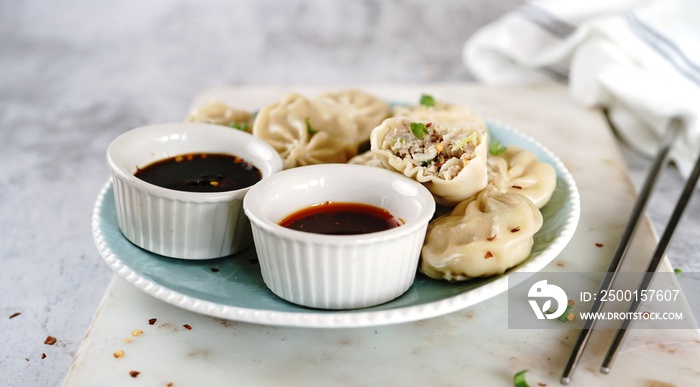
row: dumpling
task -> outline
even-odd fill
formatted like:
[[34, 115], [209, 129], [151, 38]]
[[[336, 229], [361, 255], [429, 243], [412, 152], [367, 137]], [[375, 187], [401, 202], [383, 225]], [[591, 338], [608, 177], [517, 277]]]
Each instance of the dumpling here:
[[533, 236], [542, 227], [543, 218], [538, 208], [523, 195], [499, 192], [493, 186], [489, 186], [478, 195], [462, 202], [454, 208], [452, 212], [432, 221], [429, 225], [421, 256], [420, 270], [429, 277], [451, 281], [461, 281], [473, 278], [502, 274], [508, 269], [522, 262], [530, 256], [534, 240]]
[[497, 155], [490, 154], [487, 161], [489, 184], [495, 186], [500, 192], [518, 193], [528, 197], [538, 208], [542, 208], [550, 199], [556, 186], [556, 172], [550, 164], [540, 161], [534, 153], [515, 146], [508, 146], [503, 152]]
[[393, 108], [393, 116], [406, 116], [421, 120], [448, 122], [461, 122], [479, 120], [484, 121], [481, 117], [474, 115], [471, 110], [461, 105], [432, 100], [430, 96], [431, 104], [421, 104], [409, 106], [402, 105], [398, 105]]
[[210, 123], [227, 126], [248, 132], [251, 132], [253, 120], [253, 116], [250, 112], [233, 108], [219, 101], [214, 100], [196, 108], [191, 111], [186, 119], [189, 122], [197, 122]]
[[433, 194], [438, 204], [451, 206], [481, 191], [487, 184], [486, 164], [488, 143], [488, 135], [483, 121], [469, 121], [458, 123], [436, 122], [420, 120], [408, 117], [393, 117], [385, 120], [371, 132], [371, 149], [386, 168], [400, 172], [424, 184]]
[[315, 100], [338, 104], [343, 111], [350, 116], [351, 119], [357, 123], [357, 131], [356, 146], [368, 141], [371, 131], [385, 119], [391, 115], [391, 109], [388, 103], [377, 97], [362, 91], [355, 89], [345, 89], [340, 91], [323, 94], [315, 98]]
[[370, 150], [353, 157], [347, 162], [350, 164], [354, 164], [372, 166], [377, 167], [384, 168], [384, 166], [379, 158]]
[[282, 157], [285, 169], [306, 165], [325, 163], [345, 163], [356, 154], [355, 137], [357, 126], [337, 105], [314, 103], [309, 99], [301, 95], [295, 94], [288, 94], [279, 101], [266, 106], [258, 112], [253, 125], [253, 135], [269, 143]]

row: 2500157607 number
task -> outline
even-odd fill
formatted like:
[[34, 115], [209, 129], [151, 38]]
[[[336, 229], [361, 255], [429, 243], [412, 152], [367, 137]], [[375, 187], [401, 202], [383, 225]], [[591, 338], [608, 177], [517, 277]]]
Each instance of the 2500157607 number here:
[[602, 290], [599, 295], [588, 293], [590, 292], [582, 292], [581, 297], [581, 301], [586, 301], [600, 297], [601, 302], [612, 302], [625, 301], [623, 302], [639, 301], [676, 302], [679, 293], [679, 289], [674, 289], [658, 290], [654, 289], [632, 290], [621, 290]]

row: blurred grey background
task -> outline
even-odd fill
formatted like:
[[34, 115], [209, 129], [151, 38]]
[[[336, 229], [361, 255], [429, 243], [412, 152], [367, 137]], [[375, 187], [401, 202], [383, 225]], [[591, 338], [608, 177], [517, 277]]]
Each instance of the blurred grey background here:
[[[145, 124], [183, 119], [195, 94], [210, 87], [246, 84], [360, 84], [473, 81], [461, 58], [463, 44], [476, 30], [523, 3], [519, 0], [434, 0], [333, 2], [318, 0], [207, 0], [99, 1], [77, 0], [0, 0], [0, 155], [0, 263], [0, 386], [53, 386], [61, 384], [113, 273], [99, 256], [92, 241], [90, 221], [93, 202], [109, 174], [103, 155], [109, 142], [123, 131]], [[639, 173], [647, 161], [625, 150], [630, 165]], [[662, 185], [678, 188], [680, 177], [671, 174]], [[58, 338], [58, 343], [50, 349], [42, 343], [48, 334]]]
[[4, 85], [1, 97], [21, 106], [40, 106], [52, 112], [92, 113], [92, 126], [115, 125], [108, 115], [129, 116], [127, 124], [179, 117], [192, 95], [209, 86], [245, 84], [299, 84], [463, 81], [472, 79], [461, 59], [462, 45], [475, 30], [522, 3], [517, 0], [481, 1], [432, 0], [331, 2], [318, 0], [260, 1], [174, 0], [93, 2], [76, 0], [42, 1], [0, 1], [0, 33], [2, 39], [0, 68]]

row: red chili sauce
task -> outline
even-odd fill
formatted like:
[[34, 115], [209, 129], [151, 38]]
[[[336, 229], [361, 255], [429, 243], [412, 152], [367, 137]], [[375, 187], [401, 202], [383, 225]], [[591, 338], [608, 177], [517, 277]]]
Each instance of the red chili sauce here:
[[193, 192], [221, 192], [235, 190], [251, 186], [263, 179], [260, 170], [242, 158], [227, 154], [211, 153], [194, 153], [180, 155], [157, 161], [137, 170], [135, 176], [149, 183], [170, 189]]
[[361, 203], [341, 202], [326, 202], [301, 209], [285, 217], [279, 224], [284, 227], [307, 232], [331, 235], [349, 235], [371, 233], [390, 229], [402, 225], [403, 221], [382, 208]]

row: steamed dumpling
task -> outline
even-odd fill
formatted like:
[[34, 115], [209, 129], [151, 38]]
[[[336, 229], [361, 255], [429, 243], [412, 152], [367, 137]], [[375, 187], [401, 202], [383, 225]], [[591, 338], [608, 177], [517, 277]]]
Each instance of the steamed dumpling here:
[[549, 164], [538, 160], [537, 156], [533, 153], [515, 146], [508, 146], [505, 151], [497, 155], [489, 155], [488, 162], [488, 174], [489, 184], [495, 186], [500, 192], [518, 193], [528, 197], [538, 208], [542, 208], [550, 199], [556, 186], [556, 173], [553, 167]]
[[477, 120], [456, 123], [424, 121], [409, 117], [393, 117], [385, 120], [371, 132], [371, 149], [386, 168], [397, 171], [424, 184], [433, 194], [438, 204], [453, 205], [481, 191], [487, 184], [486, 161], [487, 157], [488, 137], [483, 121]]
[[384, 166], [381, 161], [377, 156], [377, 155], [370, 150], [353, 157], [347, 162], [350, 164], [364, 165], [377, 167], [384, 168]]
[[436, 219], [430, 223], [422, 250], [420, 270], [429, 277], [451, 281], [459, 281], [501, 274], [510, 268], [522, 262], [530, 256], [534, 240], [533, 236], [542, 227], [543, 219], [538, 208], [523, 195], [500, 192], [490, 185], [478, 195], [462, 202], [454, 208], [452, 212]]
[[288, 94], [282, 100], [264, 107], [257, 115], [253, 124], [253, 135], [269, 143], [282, 157], [285, 169], [306, 165], [325, 163], [345, 163], [357, 153], [355, 142], [355, 135], [357, 131], [357, 124], [350, 119], [348, 115], [343, 113], [339, 106], [325, 103], [315, 103], [302, 95], [294, 94]]
[[253, 116], [250, 112], [233, 108], [219, 101], [214, 100], [204, 104], [192, 110], [186, 119], [189, 122], [197, 122], [217, 124], [230, 127], [248, 132], [251, 132], [253, 120]]
[[345, 89], [340, 91], [323, 94], [315, 98], [315, 101], [338, 104], [344, 113], [348, 115], [357, 124], [356, 145], [359, 145], [369, 140], [370, 132], [385, 119], [391, 115], [391, 110], [389, 105], [381, 99], [365, 92], [355, 89]]

